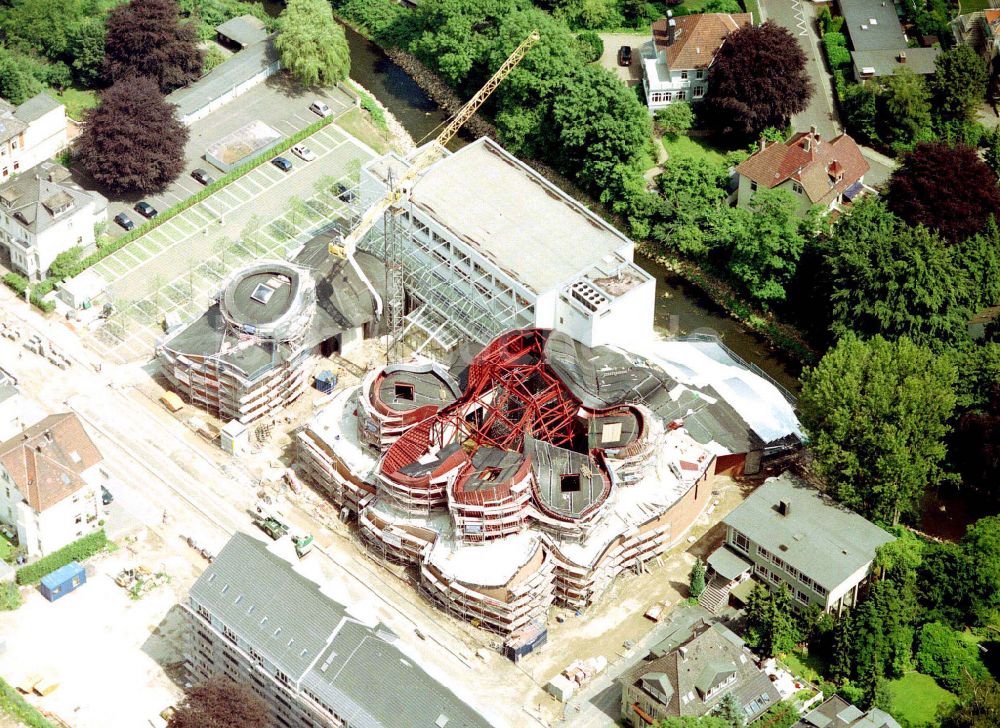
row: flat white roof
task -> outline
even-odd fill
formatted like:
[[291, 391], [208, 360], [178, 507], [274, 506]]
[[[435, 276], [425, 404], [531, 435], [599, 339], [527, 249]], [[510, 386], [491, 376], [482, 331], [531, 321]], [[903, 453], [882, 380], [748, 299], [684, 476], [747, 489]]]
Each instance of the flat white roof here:
[[623, 251], [630, 261], [632, 241], [489, 139], [483, 138], [434, 163], [412, 187], [412, 202], [461, 239], [536, 293], [542, 293], [558, 288], [614, 252]]

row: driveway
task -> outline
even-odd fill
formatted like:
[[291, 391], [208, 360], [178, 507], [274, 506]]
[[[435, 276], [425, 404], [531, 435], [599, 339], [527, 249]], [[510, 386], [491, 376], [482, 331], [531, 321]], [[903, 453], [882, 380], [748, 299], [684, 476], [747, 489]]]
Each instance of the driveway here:
[[[651, 43], [651, 33], [598, 33], [604, 43], [604, 52], [599, 61], [600, 65], [614, 73], [617, 77], [631, 86], [640, 84], [642, 80], [641, 49], [643, 45]], [[627, 67], [620, 66], [617, 61], [618, 50], [622, 46], [629, 46], [632, 50], [632, 64]]]
[[793, 131], [807, 130], [814, 125], [824, 139], [831, 139], [842, 132], [833, 97], [830, 76], [827, 72], [819, 44], [819, 38], [816, 28], [814, 4], [805, 0], [760, 0], [766, 18], [787, 29], [795, 36], [806, 55], [806, 71], [815, 88], [807, 110], [792, 117]]

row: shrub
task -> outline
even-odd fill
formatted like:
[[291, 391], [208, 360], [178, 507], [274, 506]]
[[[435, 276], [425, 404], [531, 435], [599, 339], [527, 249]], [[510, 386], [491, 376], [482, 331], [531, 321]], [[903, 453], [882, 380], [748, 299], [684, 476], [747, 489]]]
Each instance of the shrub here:
[[3, 280], [6, 285], [22, 297], [27, 289], [29, 284], [28, 280], [19, 274], [11, 272], [4, 275]]
[[916, 657], [918, 667], [920, 671], [931, 676], [943, 687], [953, 692], [961, 692], [968, 676], [976, 680], [984, 679], [989, 675], [979, 656], [977, 645], [965, 639], [963, 634], [938, 621], [923, 625], [919, 635]]
[[203, 57], [203, 65], [202, 70], [203, 74], [207, 74], [226, 60], [226, 56], [219, 47], [213, 44], [208, 48]]
[[593, 62], [599, 60], [603, 54], [604, 50], [604, 42], [596, 32], [592, 31], [585, 31], [577, 34], [577, 41], [579, 42], [582, 55], [587, 62]]
[[77, 245], [57, 255], [50, 267], [49, 272], [50, 277], [57, 280], [63, 280], [67, 277], [75, 275], [80, 263], [80, 259], [83, 251], [82, 247]]
[[73, 561], [83, 561], [104, 549], [109, 544], [104, 530], [99, 530], [80, 539], [18, 570], [16, 576], [18, 584], [24, 585], [37, 583], [45, 576], [55, 570]]
[[4, 582], [0, 587], [0, 611], [13, 611], [22, 605], [22, 599], [19, 588], [12, 582]]

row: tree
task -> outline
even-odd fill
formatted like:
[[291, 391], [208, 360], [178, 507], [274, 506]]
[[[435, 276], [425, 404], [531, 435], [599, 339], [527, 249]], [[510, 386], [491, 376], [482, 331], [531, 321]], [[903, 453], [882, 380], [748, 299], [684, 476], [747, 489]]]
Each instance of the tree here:
[[91, 86], [96, 82], [100, 75], [105, 56], [105, 49], [106, 27], [103, 19], [94, 17], [87, 17], [70, 32], [68, 52], [72, 59], [71, 63], [75, 77], [84, 86]]
[[968, 529], [961, 543], [962, 549], [970, 568], [967, 572], [970, 576], [969, 593], [971, 605], [971, 616], [978, 625], [993, 625], [1000, 611], [1000, 516], [991, 516], [980, 519]]
[[792, 610], [792, 596], [787, 586], [783, 584], [773, 590], [758, 583], [748, 597], [746, 608], [746, 630], [745, 634], [748, 644], [761, 654], [768, 657], [783, 653], [790, 652], [802, 638]]
[[769, 21], [759, 26], [745, 26], [728, 34], [709, 71], [707, 92], [704, 101], [708, 118], [715, 119], [722, 130], [753, 139], [767, 126], [783, 127], [793, 114], [799, 113], [807, 107], [813, 88], [805, 69], [806, 57], [794, 36], [786, 29]]
[[996, 127], [984, 138], [983, 143], [985, 147], [985, 161], [995, 174], [1000, 175], [1000, 126]]
[[934, 109], [943, 119], [950, 120], [970, 121], [974, 119], [977, 108], [985, 101], [989, 71], [987, 64], [970, 45], [960, 44], [941, 53], [935, 59], [935, 73], [929, 77], [929, 86], [934, 99]]
[[82, 246], [74, 246], [57, 255], [50, 266], [49, 271], [49, 275], [54, 278], [61, 280], [76, 274], [80, 266], [80, 261], [83, 251]]
[[965, 639], [962, 634], [939, 622], [931, 622], [923, 626], [919, 632], [916, 659], [917, 666], [920, 671], [932, 677], [945, 688], [953, 692], [959, 692], [968, 676], [977, 681], [988, 677], [988, 673], [979, 655], [979, 651], [975, 642]]
[[848, 333], [830, 349], [815, 368], [805, 370], [799, 408], [814, 456], [814, 470], [825, 480], [831, 494], [845, 504], [881, 524], [896, 524], [900, 518], [917, 517], [922, 496], [943, 477], [944, 441], [955, 404], [954, 386], [957, 374], [953, 364], [905, 338], [888, 341], [879, 336], [865, 342]]
[[151, 78], [137, 78], [117, 83], [102, 93], [99, 106], [87, 112], [84, 130], [77, 142], [77, 152], [81, 165], [95, 180], [116, 192], [147, 192], [161, 189], [180, 174], [184, 166], [184, 148], [189, 132], [175, 117], [175, 107], [167, 103]]
[[[740, 4], [737, 0], [710, 0], [705, 5], [703, 9], [705, 13], [739, 13], [744, 12]], [[754, 19], [759, 21], [759, 18]]]
[[929, 92], [923, 79], [908, 68], [899, 65], [882, 83], [877, 105], [877, 118], [880, 138], [897, 148], [906, 149], [917, 142], [928, 140], [933, 137], [931, 126], [931, 105]]
[[330, 4], [325, 0], [290, 0], [278, 20], [278, 34], [275, 43], [283, 65], [303, 84], [309, 86], [331, 86], [347, 79], [350, 68], [350, 54], [343, 28], [334, 20]]
[[967, 623], [969, 612], [969, 585], [967, 576], [971, 571], [964, 552], [957, 543], [932, 543], [926, 545], [921, 563], [916, 571], [918, 600], [923, 610], [923, 618], [930, 621], [944, 622], [955, 627], [961, 627]]
[[42, 90], [42, 85], [31, 73], [27, 71], [14, 55], [0, 47], [0, 96], [13, 105], [19, 105], [28, 99], [34, 96]]
[[[888, 182], [888, 208], [911, 225], [924, 225], [938, 232], [944, 239], [953, 244], [984, 230], [988, 220], [1000, 210], [1000, 185], [995, 174], [979, 157], [975, 149], [962, 145], [954, 146], [938, 142], [918, 144], [912, 152], [905, 154], [899, 167], [893, 173]], [[976, 194], [963, 194], [973, 190]]]
[[168, 728], [267, 728], [271, 720], [270, 711], [266, 703], [248, 687], [231, 681], [226, 678], [212, 678], [191, 688], [168, 723]]
[[706, 587], [706, 580], [705, 582], [706, 572], [705, 565], [700, 558], [697, 558], [694, 563], [690, 572], [689, 578], [690, 592], [691, 597], [698, 598], [704, 591]]
[[735, 696], [732, 692], [727, 692], [722, 698], [714, 712], [716, 716], [722, 719], [729, 728], [743, 728], [746, 724], [742, 706]]
[[667, 134], [673, 137], [687, 132], [692, 126], [694, 122], [694, 114], [690, 104], [685, 101], [675, 101], [666, 107], [657, 111], [655, 115], [655, 124]]
[[663, 720], [656, 724], [654, 728], [730, 728], [729, 724], [723, 719], [717, 716], [711, 715], [705, 715], [703, 716], [687, 716], [671, 717]]
[[867, 142], [879, 142], [878, 123], [879, 92], [877, 84], [848, 84], [844, 90], [841, 103], [842, 112], [845, 125], [855, 137]]
[[594, 31], [585, 31], [580, 33], [576, 36], [579, 46], [581, 54], [588, 62], [594, 62], [599, 61], [604, 52], [604, 43], [600, 36]]
[[959, 703], [946, 712], [942, 717], [941, 728], [994, 728], [1000, 724], [1000, 686], [995, 679], [988, 678], [980, 681], [967, 680], [962, 691], [965, 700]]
[[701, 157], [678, 156], [669, 160], [657, 180], [664, 202], [661, 210], [663, 219], [655, 224], [652, 233], [656, 240], [689, 256], [698, 257], [705, 256], [715, 244], [715, 238], [708, 233], [713, 220], [722, 215], [728, 215], [728, 206], [723, 205], [727, 196], [725, 188], [728, 179], [726, 167]]
[[107, 81], [113, 83], [132, 77], [151, 77], [164, 94], [192, 82], [200, 76], [203, 56], [197, 46], [198, 40], [196, 31], [192, 23], [181, 23], [176, 0], [131, 0], [111, 10], [107, 20], [106, 51], [104, 74]]
[[925, 228], [912, 228], [904, 224], [878, 198], [863, 198], [854, 208], [851, 215], [841, 217], [834, 227], [824, 260], [829, 279], [831, 307], [831, 330], [838, 337], [852, 331], [861, 336], [881, 335], [890, 338], [905, 336], [919, 344], [939, 349], [968, 339], [969, 297], [967, 276], [959, 267], [952, 252], [941, 239]]

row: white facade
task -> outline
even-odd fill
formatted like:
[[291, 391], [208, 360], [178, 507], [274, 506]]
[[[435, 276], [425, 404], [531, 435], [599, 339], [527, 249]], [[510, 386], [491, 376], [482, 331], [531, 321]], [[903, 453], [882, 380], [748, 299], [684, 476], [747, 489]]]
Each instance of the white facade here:
[[685, 101], [692, 102], [700, 100], [707, 90], [707, 69], [671, 69], [667, 66], [665, 51], [656, 52], [654, 43], [650, 42], [643, 46], [643, 83], [649, 110], [652, 114], [676, 101]]
[[0, 184], [16, 174], [22, 173], [53, 157], [68, 146], [67, 119], [64, 106], [45, 94], [40, 94], [15, 109], [8, 106], [0, 114], [0, 125], [5, 121], [18, 132], [0, 142]]

